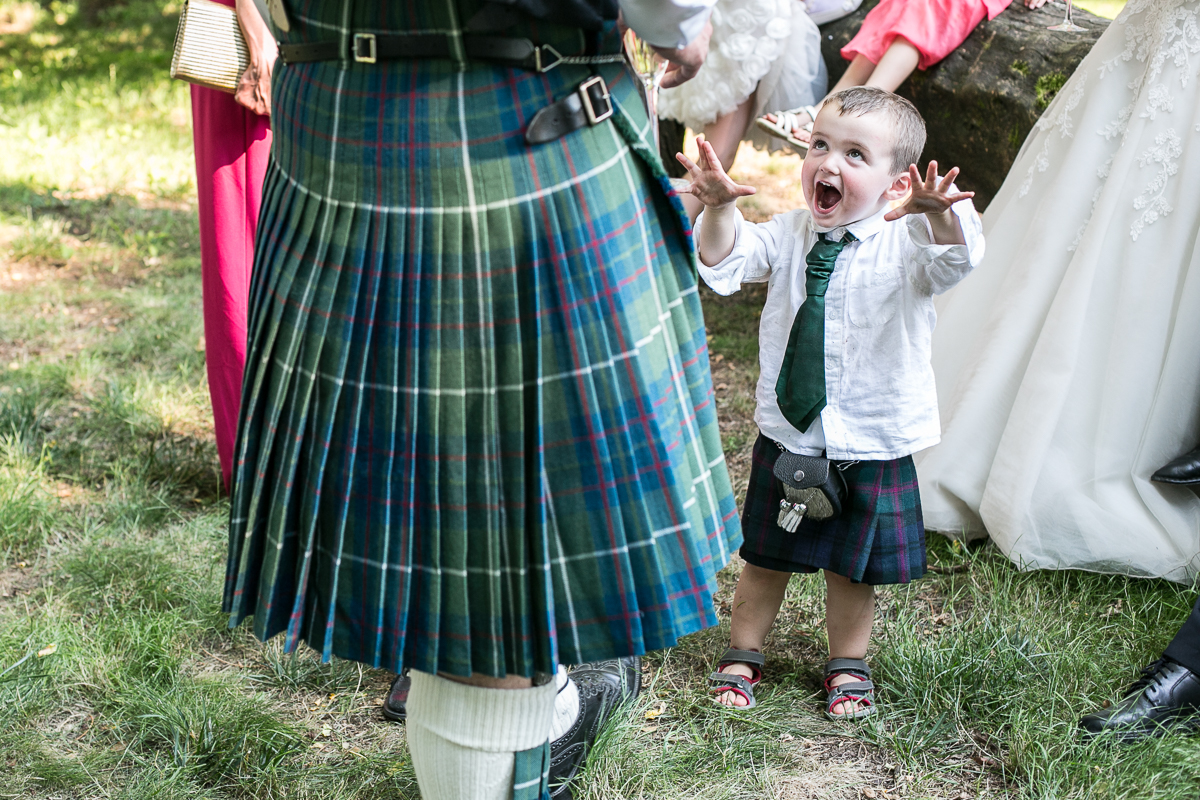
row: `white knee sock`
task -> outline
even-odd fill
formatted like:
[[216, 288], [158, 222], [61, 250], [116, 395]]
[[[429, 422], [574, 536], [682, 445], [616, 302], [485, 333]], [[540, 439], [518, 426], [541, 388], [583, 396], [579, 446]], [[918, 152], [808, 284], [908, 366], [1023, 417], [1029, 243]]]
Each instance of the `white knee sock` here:
[[514, 753], [540, 746], [547, 741], [553, 718], [557, 687], [555, 682], [528, 689], [493, 689], [470, 686], [414, 670], [407, 708], [407, 738], [422, 796], [426, 800], [508, 800], [512, 790]]
[[565, 734], [573, 726], [581, 711], [580, 698], [578, 688], [574, 681], [569, 678], [564, 667], [560, 665], [556, 677], [557, 695], [554, 706], [554, 713], [550, 736], [552, 742]]

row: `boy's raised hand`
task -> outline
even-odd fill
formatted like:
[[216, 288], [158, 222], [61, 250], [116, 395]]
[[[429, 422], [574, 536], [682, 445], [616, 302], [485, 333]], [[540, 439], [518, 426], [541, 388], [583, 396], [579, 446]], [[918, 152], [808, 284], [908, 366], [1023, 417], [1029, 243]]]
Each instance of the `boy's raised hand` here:
[[889, 212], [884, 219], [888, 221], [896, 220], [911, 214], [940, 214], [946, 211], [956, 202], [973, 197], [975, 192], [950, 192], [954, 179], [959, 173], [959, 169], [955, 166], [942, 179], [938, 178], [936, 161], [929, 161], [926, 175], [923, 180], [916, 165], [910, 165], [909, 170], [911, 193], [905, 203]]
[[738, 197], [753, 195], [757, 192], [754, 187], [739, 185], [732, 181], [724, 170], [712, 146], [701, 137], [697, 137], [699, 163], [694, 162], [682, 153], [677, 153], [676, 159], [688, 170], [692, 183], [678, 191], [693, 195], [708, 208], [724, 207], [736, 201]]

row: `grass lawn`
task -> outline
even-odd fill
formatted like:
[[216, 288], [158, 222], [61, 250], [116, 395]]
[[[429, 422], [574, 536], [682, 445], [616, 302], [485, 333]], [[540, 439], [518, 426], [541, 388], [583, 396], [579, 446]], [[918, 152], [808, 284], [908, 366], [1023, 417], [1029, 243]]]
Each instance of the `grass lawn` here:
[[[224, 569], [227, 505], [220, 491], [206, 390], [187, 90], [165, 78], [177, 5], [132, 1], [97, 30], [80, 27], [72, 3], [0, 3], [0, 671], [0, 798], [417, 798], [402, 727], [380, 722], [378, 706], [392, 675], [345, 662], [320, 665], [307, 650], [290, 656], [240, 630], [229, 631], [218, 608]], [[1129, 747], [1079, 741], [1076, 716], [1106, 700], [1161, 650], [1189, 611], [1192, 590], [1169, 583], [1067, 572], [1021, 573], [986, 544], [966, 549], [936, 537], [930, 545], [936, 573], [908, 588], [881, 588], [873, 661], [885, 711], [870, 724], [834, 725], [820, 716], [819, 671], [823, 658], [822, 591], [814, 578], [795, 578], [771, 641], [759, 708], [751, 715], [723, 710], [708, 702], [702, 684], [728, 636], [724, 627], [689, 637], [678, 648], [646, 658], [644, 697], [604, 735], [577, 796], [584, 798], [1194, 798], [1200, 785], [1200, 740], [1175, 735]], [[736, 485], [744, 488], [751, 442], [759, 293], [705, 298], [724, 438]], [[746, 153], [736, 177], [765, 187], [752, 213], [789, 203], [790, 162]], [[719, 601], [726, 624], [736, 563], [724, 572]]]
[[[1073, 4], [1099, 16], [1111, 19], [1115, 17], [1122, 9], [1126, 3], [1126, 0], [1079, 0]], [[1058, 5], [1063, 5], [1062, 0], [1058, 0]]]

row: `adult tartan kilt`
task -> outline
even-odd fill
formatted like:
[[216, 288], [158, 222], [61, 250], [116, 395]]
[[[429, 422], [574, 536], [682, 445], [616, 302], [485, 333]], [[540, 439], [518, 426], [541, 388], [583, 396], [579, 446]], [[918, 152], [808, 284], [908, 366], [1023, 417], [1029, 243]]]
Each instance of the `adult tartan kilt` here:
[[[265, 188], [251, 293], [248, 352], [232, 501], [225, 607], [234, 626], [251, 614], [260, 639], [285, 631], [287, 649], [304, 640], [321, 653], [399, 670], [494, 675], [552, 672], [556, 664], [643, 653], [717, 621], [711, 606], [716, 574], [740, 543], [740, 527], [719, 439], [703, 321], [681, 207], [648, 168], [647, 119], [635, 77], [621, 64], [559, 66], [543, 74], [479, 63], [428, 61], [282, 63], [273, 77], [274, 148]], [[530, 117], [593, 74], [602, 74], [613, 96], [614, 119], [532, 148], [522, 138]], [[379, 32], [453, 29], [470, 2], [451, 3], [355, 2], [351, 27]], [[290, 42], [328, 39], [343, 28], [341, 3], [292, 2]], [[581, 32], [539, 23], [536, 35], [569, 55]], [[600, 52], [618, 52], [618, 34], [608, 29]]]

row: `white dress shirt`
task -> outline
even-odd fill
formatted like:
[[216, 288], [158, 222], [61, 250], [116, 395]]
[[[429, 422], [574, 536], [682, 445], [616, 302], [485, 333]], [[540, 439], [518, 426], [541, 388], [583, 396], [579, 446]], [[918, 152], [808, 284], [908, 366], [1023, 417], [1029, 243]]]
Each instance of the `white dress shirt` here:
[[[985, 253], [982, 226], [970, 200], [962, 200], [951, 207], [961, 223], [966, 245], [932, 244], [932, 231], [924, 214], [885, 223], [886, 208], [870, 218], [826, 232], [827, 238], [839, 241], [847, 230], [858, 239], [840, 252], [825, 295], [825, 368], [827, 405], [805, 433], [784, 419], [774, 391], [795, 315], [805, 298], [805, 257], [820, 233], [805, 208], [779, 215], [765, 223], [753, 224], [736, 215], [736, 242], [731, 254], [715, 267], [700, 266], [701, 277], [718, 294], [731, 295], [744, 283], [768, 282], [768, 290], [759, 329], [760, 376], [757, 387], [755, 420], [761, 432], [793, 452], [842, 460], [891, 460], [937, 444], [941, 435], [931, 357], [931, 338], [936, 319], [932, 297], [953, 287], [977, 265]], [[703, 225], [703, 213], [695, 225]]]
[[648, 43], [663, 48], [682, 48], [698, 36], [707, 23], [716, 0], [619, 0], [624, 22]]

